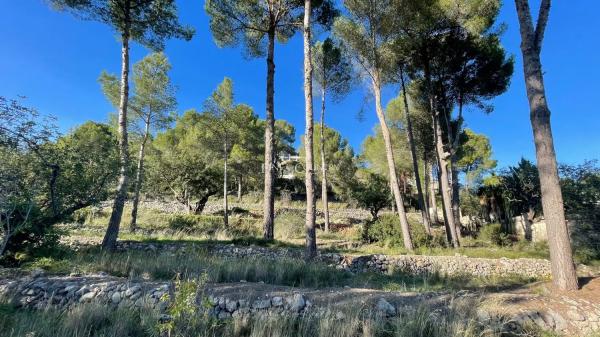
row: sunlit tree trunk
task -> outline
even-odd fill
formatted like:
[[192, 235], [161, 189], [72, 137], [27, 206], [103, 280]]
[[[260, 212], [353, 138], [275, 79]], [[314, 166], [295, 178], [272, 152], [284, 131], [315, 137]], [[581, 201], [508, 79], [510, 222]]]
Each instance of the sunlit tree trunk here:
[[327, 165], [325, 153], [325, 115], [326, 93], [324, 84], [321, 91], [321, 116], [320, 143], [320, 147], [322, 178], [322, 186], [321, 197], [323, 206], [324, 218], [324, 223], [325, 231], [329, 233], [330, 227], [329, 213], [328, 204], [328, 197], [327, 188], [328, 184], [327, 173]]
[[403, 92], [406, 120], [406, 128], [413, 166], [415, 182], [418, 194], [418, 201], [422, 219], [425, 229], [428, 234], [431, 234], [431, 227], [430, 220], [423, 193], [419, 171], [419, 167], [415, 142], [414, 140], [412, 124], [409, 107], [407, 93], [404, 80], [404, 74], [401, 69], [400, 73], [402, 90]]
[[412, 251], [414, 247], [413, 245], [406, 213], [405, 210], [402, 196], [399, 185], [398, 178], [395, 166], [395, 161], [390, 133], [385, 117], [381, 102], [381, 83], [379, 78], [379, 74], [374, 73], [372, 82], [373, 90], [375, 96], [376, 112], [379, 121], [386, 150], [386, 154], [389, 172], [389, 179], [401, 225], [404, 245], [407, 250]]
[[140, 147], [138, 155], [138, 159], [136, 175], [135, 182], [134, 197], [132, 207], [130, 228], [133, 233], [137, 230], [137, 216], [140, 197], [140, 191], [142, 186], [144, 165], [145, 147], [146, 146], [150, 131], [150, 117], [148, 116], [145, 121], [145, 130], [143, 138]]
[[429, 177], [429, 190], [430, 206], [433, 214], [432, 217], [433, 222], [437, 223], [439, 222], [437, 205], [436, 194], [434, 183], [434, 175], [433, 173], [434, 167], [433, 163], [428, 171], [427, 169], [426, 175]]
[[223, 202], [224, 214], [223, 216], [224, 226], [228, 226], [228, 137], [229, 136], [225, 135], [224, 148], [223, 147], [224, 155], [224, 162], [223, 171], [224, 175], [223, 182], [223, 198], [224, 198]]
[[313, 127], [314, 123], [313, 119], [312, 86], [312, 57], [311, 48], [312, 44], [311, 37], [311, 0], [305, 0], [304, 29], [304, 82], [305, 104], [305, 121], [306, 125], [304, 142], [305, 144], [305, 162], [306, 208], [306, 217], [305, 221], [306, 239], [306, 247], [305, 256], [306, 260], [313, 259], [317, 253], [315, 223], [316, 204], [315, 202], [313, 144]]
[[456, 228], [457, 237], [459, 240], [462, 239], [461, 227], [460, 206], [460, 194], [458, 178], [458, 172], [455, 167], [455, 164], [453, 160], [451, 160], [451, 178], [452, 200], [452, 210], [453, 218]]
[[237, 201], [240, 202], [242, 201], [242, 178], [240, 175], [237, 180]]
[[111, 251], [116, 249], [116, 243], [125, 202], [127, 191], [128, 178], [127, 173], [129, 162], [127, 125], [127, 115], [129, 88], [128, 80], [129, 74], [129, 27], [126, 27], [122, 36], [122, 59], [120, 100], [118, 121], [119, 125], [119, 145], [120, 159], [119, 163], [120, 167], [119, 177], [117, 189], [107, 230], [102, 243], [102, 249]]
[[578, 282], [572, 254], [570, 238], [564, 212], [564, 208], [551, 129], [550, 112], [546, 98], [540, 55], [542, 41], [550, 10], [550, 0], [542, 0], [536, 28], [534, 30], [528, 0], [515, 0], [520, 26], [520, 31], [522, 40], [521, 47], [523, 58], [524, 74], [530, 110], [530, 117], [533, 131], [536, 150], [536, 155], [542, 195], [542, 204], [547, 231], [553, 281], [556, 286], [564, 290], [578, 290]]
[[274, 158], [275, 154], [274, 123], [274, 79], [275, 69], [274, 56], [275, 34], [275, 27], [271, 26], [268, 33], [267, 75], [267, 88], [266, 111], [265, 144], [264, 173], [263, 227], [263, 237], [268, 240], [274, 239]]

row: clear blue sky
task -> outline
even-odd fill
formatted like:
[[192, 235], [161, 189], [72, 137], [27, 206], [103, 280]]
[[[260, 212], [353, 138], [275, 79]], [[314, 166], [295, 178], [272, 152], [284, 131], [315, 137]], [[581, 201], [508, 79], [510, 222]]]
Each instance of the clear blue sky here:
[[[52, 11], [43, 0], [4, 0], [0, 12], [0, 94], [6, 97], [27, 96], [25, 104], [39, 109], [42, 113], [56, 116], [63, 132], [88, 120], [105, 121], [112, 109], [101, 93], [97, 79], [102, 70], [118, 73], [120, 69], [120, 45], [112, 31], [101, 23], [81, 21], [68, 14]], [[542, 56], [559, 162], [576, 163], [588, 159], [600, 159], [600, 110], [598, 103], [600, 96], [600, 26], [597, 21], [600, 10], [600, 0], [579, 0], [575, 1], [554, 1]], [[202, 0], [180, 0], [178, 4], [182, 22], [194, 26], [198, 32], [191, 42], [168, 41], [166, 52], [173, 66], [172, 78], [178, 89], [179, 111], [201, 106], [203, 101], [226, 75], [234, 80], [237, 101], [250, 104], [260, 116], [264, 116], [266, 67], [263, 59], [246, 60], [239, 49], [219, 49], [212, 40]], [[502, 39], [505, 47], [516, 58], [515, 72], [509, 91], [492, 101], [496, 110], [489, 116], [472, 110], [466, 113], [467, 126], [491, 137], [495, 157], [501, 166], [514, 164], [521, 156], [534, 160], [534, 149], [523, 80], [517, 21], [513, 0], [506, 0], [499, 19], [509, 26]], [[285, 45], [278, 45], [276, 49], [276, 117], [288, 120], [296, 126], [298, 138], [304, 129], [304, 105], [302, 87], [302, 43], [300, 35]], [[358, 89], [340, 104], [329, 104], [328, 123], [346, 136], [357, 151], [363, 139], [376, 123], [372, 100], [366, 100], [364, 89]], [[148, 51], [135, 44], [130, 55], [133, 63], [144, 57]], [[537, 7], [539, 0], [531, 0], [532, 7]]]

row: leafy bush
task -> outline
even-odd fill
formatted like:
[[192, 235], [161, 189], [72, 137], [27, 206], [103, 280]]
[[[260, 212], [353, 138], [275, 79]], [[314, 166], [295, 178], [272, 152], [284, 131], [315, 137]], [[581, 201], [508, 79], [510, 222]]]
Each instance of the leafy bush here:
[[[366, 230], [365, 237], [368, 241], [380, 243], [390, 247], [403, 246], [403, 240], [402, 231], [400, 225], [400, 220], [398, 216], [393, 214], [384, 214], [376, 220], [365, 226]], [[424, 228], [420, 223], [416, 223], [409, 221], [409, 226], [412, 239], [415, 247], [420, 247], [437, 245], [439, 240], [435, 240], [427, 234]]]
[[509, 235], [503, 232], [501, 224], [489, 224], [482, 227], [479, 233], [478, 240], [487, 243], [489, 243], [500, 246], [508, 246], [512, 244], [512, 240]]
[[365, 177], [364, 181], [357, 181], [352, 188], [352, 198], [357, 201], [359, 207], [366, 209], [371, 213], [373, 220], [377, 219], [380, 210], [390, 205], [391, 202], [388, 183], [386, 178], [377, 174], [369, 172], [365, 172], [366, 177]]

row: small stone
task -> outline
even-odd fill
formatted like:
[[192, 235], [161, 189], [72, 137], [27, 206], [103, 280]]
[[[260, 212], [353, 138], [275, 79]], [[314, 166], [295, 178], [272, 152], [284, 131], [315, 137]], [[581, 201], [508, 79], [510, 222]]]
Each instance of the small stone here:
[[397, 315], [396, 314], [396, 308], [386, 300], [384, 298], [380, 298], [377, 303], [376, 306], [376, 310], [381, 313], [384, 314], [389, 317]]
[[227, 299], [225, 305], [225, 309], [229, 312], [231, 313], [238, 309], [238, 302], [236, 301]]
[[128, 298], [132, 301], [135, 301], [136, 300], [142, 296], [142, 293], [141, 292], [137, 292], [135, 293]]
[[139, 286], [133, 286], [126, 290], [125, 295], [126, 297], [130, 297], [131, 296], [135, 293], [141, 290], [141, 287]]
[[306, 301], [305, 297], [301, 294], [295, 294], [292, 296], [287, 298], [286, 301], [288, 305], [290, 311], [295, 312], [299, 312], [304, 309], [306, 305]]
[[272, 306], [277, 307], [283, 306], [283, 298], [279, 296], [276, 296], [272, 298], [271, 301]]
[[34, 269], [31, 273], [32, 278], [38, 278], [44, 276], [45, 273], [44, 270], [37, 268], [38, 269]]
[[119, 303], [121, 300], [121, 294], [119, 292], [115, 292], [111, 297], [111, 301], [116, 304], [120, 304]]
[[566, 314], [569, 319], [575, 321], [585, 321], [586, 319], [586, 317], [578, 311], [576, 309], [572, 309], [568, 311], [567, 312]]
[[252, 308], [257, 309], [266, 309], [270, 307], [271, 305], [271, 301], [267, 299], [268, 300], [257, 300], [253, 302]]
[[227, 319], [231, 317], [231, 313], [223, 311], [219, 313], [217, 317], [222, 320], [225, 319]]
[[79, 302], [88, 302], [92, 300], [95, 296], [96, 294], [92, 292], [87, 292], [80, 297]]

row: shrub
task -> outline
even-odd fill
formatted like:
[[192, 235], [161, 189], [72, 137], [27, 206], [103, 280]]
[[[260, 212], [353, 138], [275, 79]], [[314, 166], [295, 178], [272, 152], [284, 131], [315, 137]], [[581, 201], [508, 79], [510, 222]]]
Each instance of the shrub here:
[[[378, 242], [386, 246], [395, 247], [399, 247], [403, 246], [403, 238], [400, 224], [400, 220], [398, 216], [393, 214], [384, 214], [376, 220], [365, 226], [366, 230], [365, 237], [368, 241], [374, 242]], [[421, 224], [409, 221], [409, 225], [411, 236], [413, 240], [413, 244], [417, 247], [431, 246], [438, 241], [429, 236]]]
[[483, 226], [480, 231], [478, 236], [478, 240], [483, 242], [501, 246], [508, 246], [512, 244], [512, 241], [509, 235], [503, 232], [501, 224], [494, 223], [496, 224], [491, 224]]

